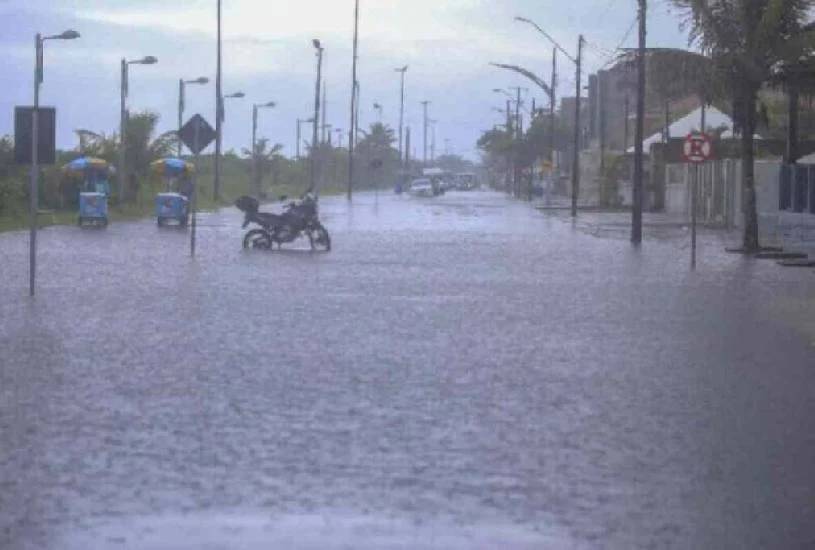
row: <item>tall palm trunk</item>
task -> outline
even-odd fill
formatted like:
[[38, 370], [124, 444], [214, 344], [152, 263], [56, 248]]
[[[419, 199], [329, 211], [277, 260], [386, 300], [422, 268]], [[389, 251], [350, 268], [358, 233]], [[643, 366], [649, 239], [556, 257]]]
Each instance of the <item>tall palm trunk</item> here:
[[754, 168], [754, 138], [756, 123], [756, 113], [757, 91], [753, 86], [746, 87], [742, 89], [743, 98], [741, 108], [742, 128], [741, 143], [741, 157], [742, 179], [744, 199], [744, 223], [743, 248], [748, 252], [754, 252], [759, 250], [758, 220]]

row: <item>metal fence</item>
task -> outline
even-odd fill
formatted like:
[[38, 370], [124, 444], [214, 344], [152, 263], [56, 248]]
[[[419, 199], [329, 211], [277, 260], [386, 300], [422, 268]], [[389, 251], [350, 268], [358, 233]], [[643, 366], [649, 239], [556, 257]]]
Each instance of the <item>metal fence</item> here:
[[780, 211], [815, 214], [815, 165], [796, 164], [781, 166], [779, 186], [779, 201], [778, 206]]

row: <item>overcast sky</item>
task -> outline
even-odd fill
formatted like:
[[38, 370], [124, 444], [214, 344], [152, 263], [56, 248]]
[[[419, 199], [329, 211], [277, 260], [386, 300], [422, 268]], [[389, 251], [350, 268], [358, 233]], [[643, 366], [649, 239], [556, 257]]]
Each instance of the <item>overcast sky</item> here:
[[[526, 100], [546, 104], [543, 94], [513, 74], [488, 66], [491, 61], [522, 65], [550, 79], [551, 45], [531, 27], [512, 20], [516, 14], [535, 20], [570, 52], [574, 52], [579, 32], [586, 36], [586, 74], [604, 65], [617, 45], [632, 46], [636, 43], [636, 0], [360, 0], [360, 39], [361, 127], [376, 121], [375, 100], [384, 106], [384, 122], [398, 127], [399, 85], [395, 67], [407, 64], [406, 121], [412, 128], [414, 150], [421, 152], [421, 100], [431, 100], [430, 117], [437, 120], [437, 151], [442, 152], [448, 139], [450, 151], [475, 158], [475, 142], [481, 132], [501, 119], [492, 109], [504, 103], [492, 88], [519, 85], [531, 88]], [[32, 103], [34, 33], [55, 34], [72, 27], [83, 35], [79, 41], [46, 43], [46, 70], [41, 102], [58, 108], [58, 143], [63, 149], [77, 146], [74, 128], [110, 133], [117, 130], [119, 102], [119, 59], [157, 55], [159, 65], [131, 67], [130, 111], [151, 110], [161, 114], [161, 130], [172, 130], [176, 124], [178, 79], [208, 76], [215, 82], [215, 0], [0, 0], [0, 45], [4, 59], [0, 97], [0, 135], [13, 133], [13, 106]], [[349, 119], [353, 0], [223, 0], [224, 62], [224, 93], [242, 90], [248, 98], [228, 101], [224, 138], [225, 149], [243, 149], [251, 139], [251, 103], [275, 100], [279, 107], [262, 112], [259, 134], [284, 144], [286, 154], [294, 154], [296, 118], [308, 118], [313, 110], [315, 59], [311, 38], [320, 38], [325, 47], [325, 74], [328, 87], [327, 123], [347, 131]], [[667, 0], [649, 2], [649, 46], [686, 46], [686, 37], [679, 27], [681, 17]], [[214, 84], [189, 88], [186, 117], [198, 111], [214, 124]], [[574, 67], [561, 55], [559, 96], [574, 95]]]

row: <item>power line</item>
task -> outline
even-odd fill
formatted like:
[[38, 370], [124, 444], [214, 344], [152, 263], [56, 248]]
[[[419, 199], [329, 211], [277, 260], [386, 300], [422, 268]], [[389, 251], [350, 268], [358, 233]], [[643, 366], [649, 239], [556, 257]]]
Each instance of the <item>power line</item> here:
[[630, 36], [634, 29], [637, 25], [639, 19], [638, 16], [635, 16], [632, 21], [629, 27], [618, 44], [615, 48], [613, 53], [609, 57], [601, 68], [602, 69], [606, 67], [612, 63], [618, 54], [621, 50], [623, 46]]

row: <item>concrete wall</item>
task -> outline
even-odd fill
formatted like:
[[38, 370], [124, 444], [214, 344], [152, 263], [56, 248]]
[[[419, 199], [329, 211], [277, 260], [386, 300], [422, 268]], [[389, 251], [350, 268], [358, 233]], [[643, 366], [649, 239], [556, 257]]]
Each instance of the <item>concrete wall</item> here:
[[[789, 249], [802, 249], [815, 251], [815, 215], [807, 213], [797, 213], [779, 210], [779, 192], [781, 168], [781, 160], [763, 160], [755, 162], [755, 182], [760, 238], [765, 245], [779, 245]], [[743, 198], [741, 176], [741, 165], [739, 159], [730, 159], [706, 164], [702, 170], [697, 214], [700, 223], [739, 230], [744, 228]], [[665, 179], [666, 199], [665, 212], [690, 220], [691, 184], [694, 170], [685, 164], [667, 164]]]

